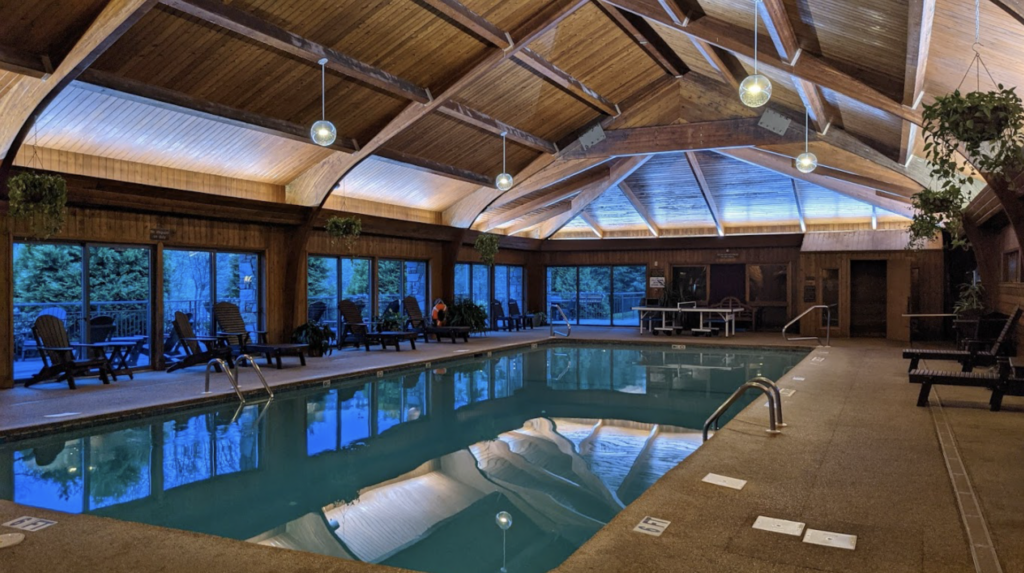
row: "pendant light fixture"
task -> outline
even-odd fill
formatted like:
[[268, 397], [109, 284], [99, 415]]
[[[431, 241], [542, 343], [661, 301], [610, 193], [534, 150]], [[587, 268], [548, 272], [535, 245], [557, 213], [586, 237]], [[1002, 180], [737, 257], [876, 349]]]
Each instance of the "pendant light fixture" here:
[[511, 189], [513, 185], [513, 178], [506, 170], [506, 140], [507, 132], [503, 132], [501, 133], [503, 145], [503, 165], [502, 172], [496, 178], [495, 183], [498, 190], [505, 191]]
[[769, 101], [772, 91], [772, 86], [770, 80], [765, 76], [758, 73], [758, 3], [762, 0], [754, 0], [754, 47], [753, 74], [744, 79], [739, 86], [739, 93], [741, 101], [747, 106], [753, 108], [761, 107]]
[[331, 145], [336, 141], [337, 133], [335, 126], [330, 122], [325, 119], [325, 66], [328, 61], [326, 57], [317, 62], [321, 65], [322, 87], [322, 119], [314, 123], [311, 128], [311, 135], [312, 141], [318, 145], [326, 147]]
[[803, 173], [810, 173], [814, 171], [818, 165], [818, 161], [816, 155], [810, 152], [808, 148], [809, 129], [808, 122], [808, 113], [805, 109], [805, 151], [797, 157], [795, 163], [798, 170]]

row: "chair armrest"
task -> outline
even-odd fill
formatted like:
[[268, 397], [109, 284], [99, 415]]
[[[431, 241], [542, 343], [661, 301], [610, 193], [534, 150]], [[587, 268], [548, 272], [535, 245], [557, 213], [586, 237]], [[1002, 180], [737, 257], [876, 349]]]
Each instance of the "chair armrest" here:
[[74, 344], [70, 347], [53, 347], [39, 346], [35, 347], [39, 350], [50, 351], [73, 351], [79, 346]]

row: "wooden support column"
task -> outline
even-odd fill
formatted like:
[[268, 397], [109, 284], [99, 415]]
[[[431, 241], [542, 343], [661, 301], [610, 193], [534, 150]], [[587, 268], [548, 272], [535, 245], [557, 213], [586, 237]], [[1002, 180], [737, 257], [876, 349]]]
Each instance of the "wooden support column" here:
[[[455, 289], [455, 266], [458, 261], [459, 253], [466, 236], [468, 229], [460, 229], [450, 241], [444, 243], [442, 251], [441, 264], [441, 298], [448, 304], [454, 303]], [[429, 309], [424, 309], [425, 312], [429, 312]]]
[[14, 329], [13, 324], [13, 237], [7, 214], [7, 205], [5, 202], [0, 210], [0, 389], [13, 388]]
[[164, 242], [160, 241], [154, 246], [152, 259], [153, 263], [152, 274], [152, 294], [154, 323], [151, 328], [150, 342], [151, 356], [151, 366], [153, 370], [162, 370], [166, 368], [164, 357], [164, 339], [163, 335], [164, 299], [163, 293], [164, 277]]

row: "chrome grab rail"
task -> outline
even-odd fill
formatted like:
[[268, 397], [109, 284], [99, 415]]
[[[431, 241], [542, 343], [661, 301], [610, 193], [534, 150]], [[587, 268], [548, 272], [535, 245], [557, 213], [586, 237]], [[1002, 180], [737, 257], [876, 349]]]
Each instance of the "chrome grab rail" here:
[[253, 358], [253, 357], [247, 354], [240, 354], [236, 360], [234, 369], [229, 368], [223, 359], [216, 358], [209, 361], [206, 368], [205, 379], [205, 386], [203, 394], [210, 394], [210, 379], [211, 369], [218, 369], [226, 375], [229, 381], [240, 401], [243, 405], [247, 403], [238, 383], [239, 375], [238, 369], [243, 361], [248, 361], [249, 365], [255, 370], [264, 388], [272, 401], [274, 394], [266, 380], [259, 366]]
[[556, 335], [564, 337], [569, 337], [571, 334], [571, 324], [564, 312], [559, 305], [555, 304], [551, 306], [555, 309], [557, 309], [562, 318], [565, 322], [566, 328], [566, 332], [560, 332], [555, 330], [553, 320], [549, 321], [550, 331], [550, 336], [554, 336]]
[[781, 394], [777, 385], [769, 379], [764, 377], [755, 377], [745, 383], [739, 388], [708, 418], [703, 427], [702, 439], [707, 442], [709, 430], [713, 425], [716, 432], [719, 428], [718, 423], [723, 414], [750, 389], [759, 389], [767, 396], [769, 413], [769, 427], [766, 431], [773, 435], [780, 433], [778, 428], [786, 425], [783, 420]]
[[821, 340], [819, 336], [803, 337], [795, 337], [791, 338], [787, 336], [786, 332], [788, 328], [800, 321], [804, 317], [816, 309], [824, 309], [827, 317], [826, 338], [825, 347], [830, 347], [830, 334], [832, 326], [831, 315], [831, 305], [816, 305], [808, 308], [803, 312], [784, 326], [782, 330], [782, 334], [787, 341], [817, 340], [819, 345], [821, 345]]
[[274, 394], [264, 376], [260, 367], [250, 354], [240, 354], [235, 361], [234, 375], [236, 382], [239, 378], [238, 369], [243, 361], [247, 361], [256, 373], [263, 386], [271, 399], [274, 398]]

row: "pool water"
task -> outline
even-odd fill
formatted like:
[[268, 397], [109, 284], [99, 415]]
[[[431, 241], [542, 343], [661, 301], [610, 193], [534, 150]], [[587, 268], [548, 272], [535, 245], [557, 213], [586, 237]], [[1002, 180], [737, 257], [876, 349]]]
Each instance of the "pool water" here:
[[509, 511], [514, 523], [506, 534], [508, 571], [528, 573], [554, 569], [623, 508], [701, 445], [699, 431], [705, 419], [741, 384], [755, 375], [778, 379], [807, 354], [799, 351], [707, 347], [675, 351], [666, 346], [563, 345], [521, 350], [401, 372], [378, 379], [349, 380], [313, 390], [282, 393], [271, 404], [230, 405], [12, 443], [0, 447], [0, 499], [72, 513], [88, 513], [429, 572], [494, 572], [502, 566], [502, 533], [495, 523], [496, 512]]

